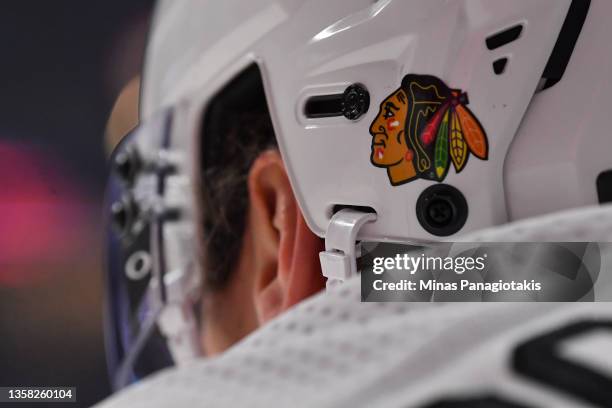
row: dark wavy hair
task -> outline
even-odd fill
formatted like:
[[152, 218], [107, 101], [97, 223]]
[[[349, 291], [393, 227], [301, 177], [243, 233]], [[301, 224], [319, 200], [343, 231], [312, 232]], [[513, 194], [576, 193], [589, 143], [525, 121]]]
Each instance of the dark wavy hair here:
[[222, 288], [229, 282], [241, 248], [248, 207], [248, 191], [247, 182], [249, 170], [257, 157], [265, 150], [278, 148], [267, 104], [260, 73], [257, 65], [252, 65], [240, 74], [214, 97], [204, 115], [201, 136], [201, 175], [199, 190], [200, 245], [201, 249], [200, 262], [203, 268], [205, 289], [213, 290]]

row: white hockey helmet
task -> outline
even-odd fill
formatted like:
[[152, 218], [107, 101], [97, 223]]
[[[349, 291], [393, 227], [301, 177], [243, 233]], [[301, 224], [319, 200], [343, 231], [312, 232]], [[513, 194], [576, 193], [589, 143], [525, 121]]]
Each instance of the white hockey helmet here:
[[[197, 128], [207, 104], [218, 91], [249, 65], [256, 62], [260, 70], [276, 135], [296, 195], [309, 226], [317, 235], [324, 236], [335, 206], [371, 207], [377, 214], [376, 222], [364, 226], [358, 237], [378, 241], [431, 240], [536, 215], [598, 202], [596, 177], [612, 168], [611, 143], [607, 133], [609, 73], [612, 57], [604, 53], [609, 37], [605, 17], [612, 6], [604, 1], [575, 1], [404, 1], [376, 0], [292, 1], [259, 0], [246, 2], [161, 2], [149, 44], [143, 84], [142, 117], [145, 121], [157, 112], [188, 98], [196, 104], [190, 125]], [[468, 107], [482, 127], [488, 146], [469, 145], [469, 123], [459, 122], [468, 146], [444, 160], [442, 178], [435, 174], [435, 139], [425, 146], [420, 133], [451, 90], [460, 90], [470, 99]], [[403, 159], [396, 178], [392, 179], [394, 157], [377, 159], [377, 145], [384, 136], [371, 136], [376, 119], [387, 112], [379, 106], [395, 94], [406, 77], [414, 79], [413, 88], [426, 87], [433, 82], [418, 75], [434, 76], [445, 86], [435, 104], [416, 106], [435, 91], [431, 88], [415, 100], [392, 121], [403, 133], [400, 142], [388, 147], [389, 157], [413, 150], [412, 160]], [[466, 200], [467, 214], [457, 214], [459, 223], [439, 231], [426, 220], [420, 223], [416, 204], [426, 189], [441, 182], [455, 187]], [[333, 101], [354, 84], [370, 96], [349, 120]], [[405, 112], [414, 114], [412, 122], [403, 116]]]
[[[205, 123], [214, 98], [244, 72], [256, 72], [262, 82], [277, 141], [296, 196], [310, 229], [326, 240], [327, 252], [320, 258], [329, 278], [341, 279], [355, 272], [354, 240], [386, 242], [422, 242], [453, 238], [463, 233], [561, 209], [612, 201], [612, 141], [606, 128], [610, 109], [612, 53], [607, 53], [610, 33], [607, 17], [612, 15], [612, 4], [607, 0], [456, 0], [330, 0], [166, 1], [158, 3], [144, 69], [141, 102], [141, 128], [118, 157], [130, 196], [114, 207], [116, 216], [129, 218], [128, 235], [152, 225], [153, 278], [147, 285], [161, 291], [156, 302], [161, 330], [169, 338], [175, 361], [196, 340], [183, 334], [193, 329], [193, 317], [185, 318], [186, 302], [198, 293], [199, 280], [194, 255], [197, 197]], [[140, 258], [131, 261], [130, 268], [149, 264]], [[137, 252], [126, 250], [125, 263]]]

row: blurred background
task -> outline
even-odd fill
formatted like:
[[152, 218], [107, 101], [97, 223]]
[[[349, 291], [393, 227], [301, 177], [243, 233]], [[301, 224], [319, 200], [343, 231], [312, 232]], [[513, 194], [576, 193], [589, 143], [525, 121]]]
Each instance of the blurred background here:
[[136, 123], [138, 80], [153, 2], [149, 0], [108, 0], [96, 2], [77, 0], [40, 1], [11, 0], [0, 3], [0, 386], [76, 386], [78, 403], [69, 406], [88, 406], [108, 395], [109, 389], [103, 345], [102, 230], [101, 219], [109, 144]]

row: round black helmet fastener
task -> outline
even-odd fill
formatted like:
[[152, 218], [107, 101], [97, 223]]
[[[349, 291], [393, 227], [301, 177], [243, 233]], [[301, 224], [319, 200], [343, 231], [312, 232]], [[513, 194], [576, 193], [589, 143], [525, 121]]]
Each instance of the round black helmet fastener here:
[[347, 87], [342, 96], [342, 113], [348, 120], [356, 120], [366, 113], [369, 107], [370, 101], [369, 93], [365, 87], [359, 84], [353, 84]]
[[464, 226], [468, 216], [468, 205], [466, 200], [462, 193], [454, 187], [444, 184], [438, 184], [429, 187], [422, 192], [417, 201], [416, 206], [416, 212], [418, 221], [425, 230], [433, 235], [444, 237], [452, 235], [458, 232]]

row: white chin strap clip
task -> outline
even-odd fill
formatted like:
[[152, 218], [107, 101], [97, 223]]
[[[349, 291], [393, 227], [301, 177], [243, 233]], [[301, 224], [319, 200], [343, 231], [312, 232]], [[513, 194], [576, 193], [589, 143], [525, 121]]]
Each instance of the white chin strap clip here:
[[361, 255], [360, 247], [356, 240], [358, 233], [362, 226], [368, 222], [372, 222], [376, 220], [376, 214], [372, 213], [364, 212], [348, 208], [339, 211], [333, 216], [326, 232], [325, 243], [325, 250], [319, 254], [323, 274], [327, 279], [326, 285], [328, 290], [358, 273], [356, 258]]
[[192, 360], [201, 354], [198, 326], [194, 311], [194, 294], [193, 287], [198, 285], [188, 281], [194, 277], [193, 272], [190, 274], [180, 270], [176, 270], [168, 273], [164, 277], [164, 282], [166, 289], [166, 301], [159, 316], [158, 323], [160, 330], [166, 338], [169, 349], [174, 361], [176, 365], [181, 365]]

